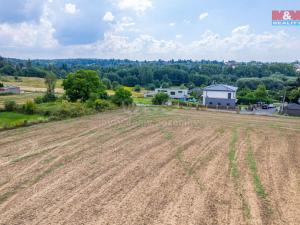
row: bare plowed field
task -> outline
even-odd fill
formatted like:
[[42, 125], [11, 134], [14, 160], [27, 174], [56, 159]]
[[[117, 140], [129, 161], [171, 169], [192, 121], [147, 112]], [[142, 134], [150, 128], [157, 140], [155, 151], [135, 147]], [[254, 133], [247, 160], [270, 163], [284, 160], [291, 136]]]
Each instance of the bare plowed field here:
[[44, 124], [2, 132], [0, 134], [0, 225], [23, 224], [121, 224], [153, 225], [158, 224], [168, 225], [209, 224], [300, 224], [300, 119], [262, 117], [188, 110], [171, 110], [156, 108], [139, 108], [133, 112], [122, 111], [100, 114], [77, 119]]

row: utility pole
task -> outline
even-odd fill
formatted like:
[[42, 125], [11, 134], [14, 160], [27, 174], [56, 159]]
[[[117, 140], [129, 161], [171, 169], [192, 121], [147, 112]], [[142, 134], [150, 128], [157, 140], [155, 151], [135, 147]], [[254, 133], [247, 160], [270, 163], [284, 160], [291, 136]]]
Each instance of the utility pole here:
[[284, 94], [282, 101], [281, 109], [280, 112], [283, 113], [285, 100], [286, 98], [286, 88]]

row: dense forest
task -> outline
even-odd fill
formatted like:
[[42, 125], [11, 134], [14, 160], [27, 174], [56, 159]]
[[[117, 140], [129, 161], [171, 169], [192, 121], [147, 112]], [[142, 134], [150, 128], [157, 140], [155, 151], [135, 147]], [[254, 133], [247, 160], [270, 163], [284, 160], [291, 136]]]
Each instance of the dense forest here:
[[227, 62], [201, 60], [203, 61], [182, 60], [176, 61], [165, 61], [161, 60], [155, 61], [138, 61], [107, 59], [108, 60], [96, 59], [68, 59], [46, 60], [24, 60], [0, 57], [0, 75], [44, 77], [49, 73], [53, 73], [59, 78], [65, 78], [67, 74], [74, 72], [80, 69], [88, 69], [97, 71], [99, 75], [108, 88], [113, 88], [119, 85], [131, 86], [140, 85], [150, 90], [156, 87], [161, 87], [179, 86], [184, 85], [189, 88], [201, 87], [215, 83], [222, 83], [236, 85], [240, 88], [240, 97], [251, 96], [250, 92], [255, 90], [261, 86], [265, 87], [270, 97], [275, 100], [281, 101], [282, 97], [286, 93], [287, 99], [291, 101], [297, 101], [300, 96], [299, 86], [300, 86], [299, 72], [296, 71], [299, 66], [299, 62], [289, 63], [273, 63], [251, 62], [246, 63], [233, 61]]

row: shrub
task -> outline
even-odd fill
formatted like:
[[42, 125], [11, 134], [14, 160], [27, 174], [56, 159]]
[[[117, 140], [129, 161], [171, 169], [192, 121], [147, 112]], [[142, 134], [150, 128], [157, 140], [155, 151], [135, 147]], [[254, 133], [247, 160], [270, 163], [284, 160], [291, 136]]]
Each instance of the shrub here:
[[56, 101], [57, 98], [56, 98], [55, 94], [51, 93], [52, 92], [48, 92], [43, 96], [42, 101], [45, 102], [52, 102]]
[[112, 85], [113, 90], [117, 90], [120, 86], [119, 82], [115, 81], [114, 82], [113, 80]]
[[151, 83], [147, 85], [146, 89], [149, 90], [155, 90], [155, 85], [152, 83]]
[[103, 111], [108, 108], [109, 108], [109, 102], [105, 100], [99, 99], [98, 98], [95, 102], [95, 109], [98, 111]]
[[133, 102], [132, 95], [130, 91], [126, 90], [122, 87], [121, 87], [117, 89], [114, 96], [112, 98], [113, 103], [114, 103], [119, 106], [124, 105], [131, 105]]
[[17, 109], [17, 103], [15, 101], [11, 100], [6, 100], [4, 104], [5, 111], [10, 111], [8, 112], [16, 111]]
[[152, 100], [152, 103], [155, 105], [162, 105], [166, 103], [169, 99], [169, 98], [168, 94], [164, 93], [157, 93]]
[[36, 108], [36, 106], [34, 102], [32, 101], [28, 101], [23, 105], [23, 109], [24, 113], [31, 114], [33, 114], [35, 112]]
[[43, 97], [39, 96], [35, 98], [34, 101], [35, 104], [42, 104], [43, 102]]
[[0, 87], [4, 87], [3, 83], [0, 83]]
[[139, 85], [134, 85], [136, 86], [132, 89], [136, 92], [140, 92], [141, 90], [141, 86]]
[[92, 109], [95, 108], [95, 102], [96, 100], [89, 98], [91, 99], [87, 100], [86, 105], [87, 107]]

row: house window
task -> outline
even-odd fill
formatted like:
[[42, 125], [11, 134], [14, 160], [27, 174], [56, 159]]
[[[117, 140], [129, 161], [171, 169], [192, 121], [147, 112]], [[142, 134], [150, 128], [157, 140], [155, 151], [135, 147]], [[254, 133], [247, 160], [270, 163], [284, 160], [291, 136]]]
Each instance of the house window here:
[[216, 104], [219, 106], [221, 106], [221, 103]]
[[228, 93], [228, 99], [231, 99], [232, 97], [232, 93]]
[[227, 106], [230, 106], [230, 103], [227, 103]]
[[175, 95], [175, 92], [171, 92], [170, 95]]
[[211, 105], [214, 103], [210, 102], [208, 103]]
[[184, 93], [182, 91], [178, 91], [178, 93]]

